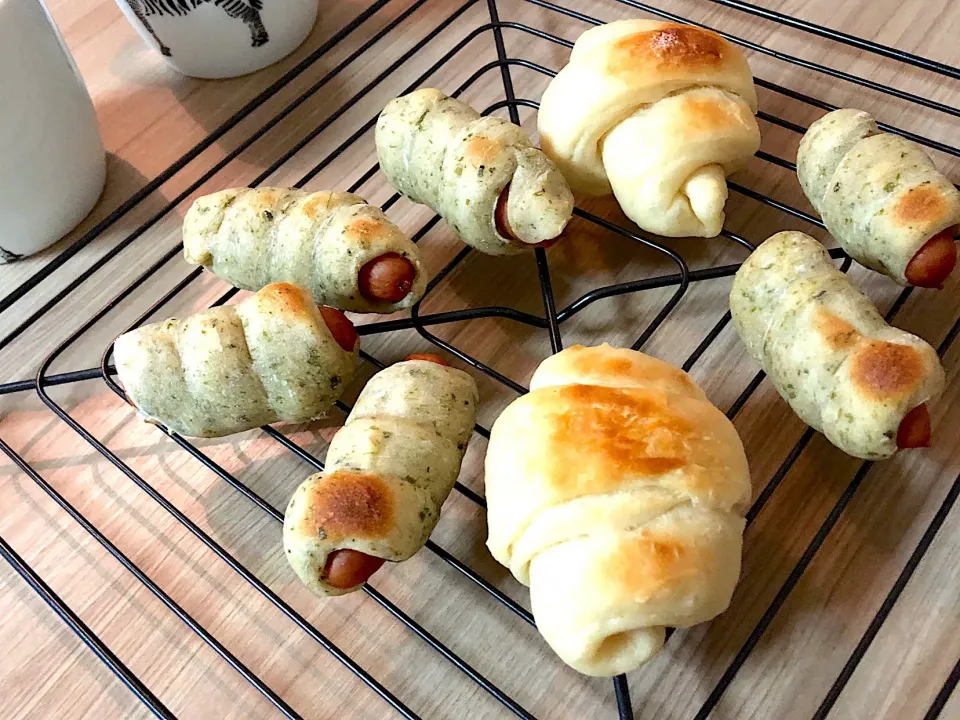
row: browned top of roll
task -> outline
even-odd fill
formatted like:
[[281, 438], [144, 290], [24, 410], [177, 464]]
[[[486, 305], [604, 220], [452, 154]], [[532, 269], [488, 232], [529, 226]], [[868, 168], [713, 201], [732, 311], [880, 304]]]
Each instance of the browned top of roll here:
[[378, 475], [343, 469], [326, 476], [323, 482], [313, 486], [309, 502], [309, 511], [298, 517], [294, 531], [301, 531], [307, 535], [315, 535], [320, 528], [328, 540], [334, 541], [345, 538], [360, 539], [381, 539], [387, 535], [393, 524], [393, 495]]

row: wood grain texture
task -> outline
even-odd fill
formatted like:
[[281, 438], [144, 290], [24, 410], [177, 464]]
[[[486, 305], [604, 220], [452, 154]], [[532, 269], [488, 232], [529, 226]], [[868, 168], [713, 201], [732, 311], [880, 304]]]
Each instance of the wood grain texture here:
[[[755, 496], [766, 499], [746, 533], [743, 577], [730, 610], [710, 624], [677, 633], [658, 657], [629, 677], [637, 719], [693, 717], [767, 613], [777, 610], [717, 704], [714, 718], [807, 718], [815, 712], [854, 650], [960, 473], [960, 342], [945, 356], [949, 389], [933, 408], [935, 444], [868, 469], [814, 435], [787, 473], [780, 471], [805, 429], [766, 381], [734, 419], [750, 458]], [[0, 317], [1, 337], [109, 253], [116, 254], [0, 354], [0, 383], [33, 376], [45, 357], [178, 244], [181, 217], [196, 195], [255, 181], [342, 190], [363, 177], [376, 161], [370, 124], [387, 101], [408, 88], [489, 17], [486, 3], [475, 3], [435, 33], [460, 2], [396, 0], [378, 11], [239, 120]], [[0, 436], [180, 607], [305, 718], [379, 718], [392, 716], [387, 704], [48, 407], [32, 391], [0, 397]], [[508, 717], [506, 709], [365, 594], [319, 602], [300, 585], [282, 557], [279, 523], [155, 428], [144, 425], [100, 379], [51, 388], [50, 398], [263, 585], [424, 718]], [[26, 262], [0, 268], [4, 293], [30, 276], [211, 133], [369, 6], [359, 0], [324, 4], [320, 23], [304, 47], [275, 67], [233, 81], [203, 82], [177, 76], [143, 45], [110, 0], [49, 0], [91, 90], [110, 157], [108, 190], [90, 220], [56, 247]], [[7, 458], [0, 454], [0, 533], [168, 707], [179, 718], [273, 718], [281, 714]], [[464, 660], [539, 718], [613, 718], [617, 710], [610, 682], [582, 677], [558, 662], [531, 628], [426, 549], [409, 561], [379, 573], [372, 585]], [[922, 718], [959, 654], [958, 508], [954, 508], [833, 707], [832, 718]], [[0, 684], [4, 718], [144, 718], [150, 715], [4, 562], [0, 565]], [[956, 107], [960, 105], [960, 83], [702, 0], [651, 0], [653, 5], [774, 49]], [[960, 4], [946, 0], [765, 0], [758, 4], [956, 66], [960, 64]], [[571, 238], [548, 252], [556, 302], [561, 308], [599, 285], [677, 272], [668, 256], [576, 218]], [[834, 104], [860, 107], [901, 128], [955, 145], [958, 118], [750, 51], [755, 76]], [[494, 304], [543, 315], [534, 257], [488, 258], [472, 252], [429, 296], [422, 313]], [[260, 431], [196, 443], [203, 453], [278, 510], [312, 467]], [[549, 349], [546, 332], [498, 318], [433, 327], [435, 334], [523, 385]], [[192, 271], [175, 255], [54, 358], [49, 373], [94, 368], [111, 340]], [[668, 287], [591, 303], [562, 326], [564, 343], [634, 343], [677, 289]], [[726, 312], [730, 279], [694, 282], [643, 349], [681, 365]], [[525, 606], [528, 594], [485, 552], [485, 514], [469, 500], [453, 492], [432, 540]], [[462, 98], [481, 110], [504, 99], [499, 70], [474, 71], [497, 59], [492, 33], [486, 29], [428, 74], [422, 83], [451, 92], [467, 82]], [[690, 370], [720, 408], [729, 408], [758, 371], [728, 324]], [[897, 325], [939, 344], [960, 315], [960, 277], [942, 291], [914, 291], [895, 317]], [[824, 231], [733, 191], [726, 228], [756, 244], [780, 229], [800, 229], [826, 240]], [[733, 180], [810, 214], [793, 173], [757, 158]], [[573, 41], [588, 25], [519, 0], [499, 0], [500, 16]], [[747, 250], [729, 239], [666, 241], [694, 270], [741, 261]], [[512, 28], [503, 34], [508, 55], [558, 70], [570, 51]], [[433, 346], [411, 330], [363, 337], [363, 349], [385, 363]], [[215, 301], [228, 287], [204, 274], [156, 312], [154, 318], [185, 313]], [[435, 275], [463, 247], [441, 221], [420, 241], [428, 271]], [[319, 458], [344, 416], [335, 412], [328, 420], [279, 430]], [[823, 111], [761, 87], [761, 110], [805, 126]], [[487, 427], [516, 393], [476, 373], [482, 398], [478, 420]], [[793, 162], [800, 135], [762, 120], [763, 151]], [[854, 267], [850, 272], [885, 312], [900, 290], [882, 277]], [[538, 100], [548, 78], [516, 64], [510, 69], [518, 98]], [[473, 436], [460, 481], [482, 494], [483, 438]], [[410, 234], [427, 224], [432, 213], [401, 199], [387, 213]], [[609, 0], [565, 4], [604, 20], [647, 14]], [[379, 172], [358, 188], [369, 201], [383, 204], [393, 193]], [[583, 208], [630, 227], [613, 202], [596, 199]], [[960, 160], [933, 151], [940, 168], [960, 181]], [[346, 393], [349, 403], [373, 369], [368, 363]], [[533, 131], [534, 110], [523, 107], [520, 119]], [[397, 27], [375, 43], [375, 35], [397, 18]], [[254, 142], [249, 139], [269, 121], [273, 127]], [[372, 48], [358, 59], [350, 56], [369, 41]]]

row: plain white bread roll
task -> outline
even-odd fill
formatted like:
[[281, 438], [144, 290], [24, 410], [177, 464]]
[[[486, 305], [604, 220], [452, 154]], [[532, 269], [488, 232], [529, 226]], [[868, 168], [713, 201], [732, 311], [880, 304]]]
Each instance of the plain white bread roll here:
[[[403, 194], [414, 201], [425, 204], [441, 215], [467, 244], [484, 253], [493, 255], [514, 254], [559, 236], [573, 215], [573, 196], [565, 180], [554, 164], [534, 146], [521, 128], [498, 117], [483, 117], [471, 107], [434, 89], [422, 89], [389, 102], [379, 117], [376, 132], [377, 152], [381, 168], [392, 184]], [[504, 236], [498, 231], [495, 215], [498, 200], [509, 184], [505, 214], [513, 237]]]
[[886, 275], [903, 285], [910, 284], [906, 276], [907, 267], [919, 250], [936, 234], [960, 224], [960, 194], [949, 179], [940, 173], [923, 148], [902, 136], [882, 132], [868, 113], [853, 109], [841, 109], [829, 113], [812, 124], [800, 142], [797, 159], [798, 178], [810, 202], [821, 215], [826, 227], [848, 254], [863, 265]]
[[726, 176], [743, 166], [760, 147], [760, 133], [755, 118], [757, 99], [751, 71], [741, 51], [715, 33], [687, 25], [643, 19], [619, 21], [589, 29], [576, 41], [569, 62], [551, 82], [541, 100], [538, 119], [542, 149], [557, 165], [575, 191], [590, 195], [614, 194], [627, 216], [643, 229], [665, 236], [716, 236], [722, 228], [727, 194]]
[[311, 476], [295, 492], [287, 508], [284, 526], [284, 543], [288, 560], [306, 586], [321, 595], [337, 595], [357, 590], [332, 587], [322, 576], [329, 555], [337, 550], [348, 549], [396, 562], [410, 558], [425, 544], [438, 520], [441, 508], [457, 478], [465, 448], [473, 430], [478, 396], [476, 383], [467, 373], [428, 361], [406, 360], [377, 373], [366, 385], [344, 425], [334, 437], [327, 454], [325, 472]]
[[731, 422], [711, 404], [699, 387], [682, 370], [638, 352], [603, 346], [591, 348], [575, 346], [543, 361], [530, 382], [531, 391], [508, 406], [492, 428], [486, 459], [486, 497], [488, 504], [489, 548], [494, 557], [530, 588], [532, 608], [540, 632], [565, 663], [588, 675], [611, 676], [631, 670], [650, 659], [663, 645], [666, 626], [684, 627], [708, 620], [726, 609], [739, 576], [744, 510], [751, 494], [748, 469], [741, 442]]
[[339, 346], [307, 291], [291, 284], [275, 283], [235, 305], [212, 308], [183, 319], [175, 318], [138, 328], [118, 337], [113, 348], [119, 377], [127, 396], [146, 419], [158, 422], [180, 435], [195, 437], [220, 437], [278, 421], [303, 422], [320, 416], [334, 404], [345, 384], [352, 379], [360, 343], [350, 353]]
[[935, 350], [921, 338], [887, 324], [871, 301], [833, 263], [822, 244], [802, 232], [781, 232], [764, 241], [746, 260], [736, 274], [729, 298], [733, 323], [751, 356], [759, 362], [783, 398], [804, 422], [822, 433], [835, 445], [850, 455], [871, 459], [890, 458], [897, 450], [898, 429], [908, 412], [942, 392], [946, 377]]
[[[184, 258], [190, 263], [204, 266], [235, 287], [255, 291], [272, 282], [290, 282], [309, 289], [316, 303], [351, 311], [388, 313], [409, 307], [423, 294], [426, 283], [419, 250], [379, 208], [368, 204], [360, 196], [344, 192], [310, 192], [296, 189], [263, 187], [228, 189], [197, 199], [186, 215], [183, 226]], [[416, 272], [409, 292], [399, 303], [379, 302], [363, 295], [359, 280], [361, 270], [368, 262], [392, 252], [409, 261]]]

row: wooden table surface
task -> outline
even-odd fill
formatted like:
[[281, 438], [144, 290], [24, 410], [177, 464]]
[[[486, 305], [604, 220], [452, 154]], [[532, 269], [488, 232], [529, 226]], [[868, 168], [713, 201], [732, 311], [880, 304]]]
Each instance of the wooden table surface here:
[[[805, 428], [765, 381], [734, 418], [750, 459], [758, 512], [746, 533], [743, 576], [730, 609], [714, 622], [675, 634], [658, 658], [629, 676], [636, 718], [690, 718], [720, 686], [712, 718], [804, 718], [813, 716], [845, 667], [850, 671], [831, 709], [830, 718], [923, 718], [960, 657], [960, 507], [954, 506], [960, 469], [960, 341], [945, 354], [949, 390], [933, 407], [934, 445], [867, 468], [814, 435], [787, 473], [779, 472]], [[91, 268], [90, 276], [0, 351], [0, 383], [31, 378], [50, 353], [178, 243], [180, 218], [197, 194], [255, 182], [345, 189], [376, 162], [371, 131], [350, 137], [464, 37], [490, 19], [486, 2], [476, 2], [436, 32], [460, 2], [399, 0], [374, 9], [338, 44], [323, 44], [370, 6], [361, 0], [323, 4], [322, 19], [305, 46], [279, 65], [239, 80], [204, 82], [178, 76], [141, 42], [111, 0], [47, 0], [93, 95], [109, 157], [108, 189], [91, 218], [69, 238], [39, 257], [0, 269], [3, 295], [31, 276], [151, 181], [155, 187], [0, 317], [1, 338]], [[100, 378], [49, 388], [49, 399], [170, 503], [165, 509], [29, 390], [0, 396], [0, 438], [171, 599], [301, 716], [308, 718], [395, 717], [388, 705], [171, 514], [178, 511], [418, 715], [427, 718], [507, 717], [504, 707], [364, 593], [322, 603], [302, 588], [283, 560], [279, 523], [155, 428], [142, 424]], [[268, 718], [281, 714], [6, 456], [0, 455], [0, 535], [179, 718]], [[470, 665], [539, 718], [612, 718], [617, 712], [610, 681], [581, 677], [554, 658], [535, 631], [427, 549], [408, 562], [377, 574], [372, 586]], [[5, 562], [0, 567], [0, 718], [141, 718], [150, 714]], [[955, 108], [960, 107], [960, 82], [704, 0], [652, 0], [653, 4], [784, 53], [837, 68]], [[960, 65], [960, 3], [947, 0], [765, 0], [760, 5], [954, 66]], [[547, 252], [557, 304], [562, 307], [594, 287], [677, 271], [666, 256], [578, 218], [572, 239]], [[862, 107], [898, 127], [957, 146], [957, 117], [750, 51], [755, 76], [835, 104]], [[543, 315], [534, 257], [488, 258], [472, 253], [429, 295], [423, 313], [493, 304]], [[278, 509], [311, 468], [261, 431], [196, 443], [207, 456]], [[550, 349], [546, 333], [502, 318], [436, 326], [436, 334], [522, 384]], [[50, 364], [48, 375], [96, 367], [110, 340], [191, 271], [175, 255], [102, 319], [70, 341]], [[676, 290], [668, 287], [594, 302], [563, 325], [563, 342], [632, 344]], [[643, 349], [681, 365], [725, 313], [730, 278], [694, 282]], [[456, 491], [446, 504], [434, 541], [526, 607], [528, 594], [486, 553], [484, 512]], [[726, 411], [758, 371], [728, 325], [691, 368], [714, 402]], [[960, 272], [943, 291], [914, 291], [896, 315], [896, 324], [939, 344], [960, 316]], [[756, 244], [780, 229], [802, 229], [826, 240], [823, 230], [734, 191], [726, 228]], [[481, 31], [423, 82], [451, 92], [497, 55], [492, 32]], [[758, 158], [734, 178], [741, 185], [810, 213], [793, 173]], [[519, 0], [499, 0], [501, 16], [572, 40], [588, 25]], [[747, 251], [724, 238], [668, 241], [694, 269], [741, 261]], [[559, 69], [569, 50], [517, 30], [503, 32], [508, 55]], [[384, 363], [430, 347], [415, 331], [365, 336], [362, 347]], [[174, 297], [157, 316], [181, 313], [214, 301], [227, 287], [205, 275]], [[784, 94], [760, 88], [761, 110], [805, 126], [822, 112]], [[943, 524], [882, 624], [871, 625], [942, 507]], [[430, 273], [440, 269], [462, 248], [440, 222], [421, 241]], [[341, 416], [281, 431], [320, 458]], [[482, 109], [504, 98], [500, 74], [494, 67], [471, 82], [462, 97]], [[487, 427], [516, 393], [479, 375], [482, 399], [479, 421]], [[793, 161], [799, 134], [763, 120], [763, 151]], [[850, 272], [886, 312], [900, 292], [891, 282], [855, 267]], [[511, 70], [518, 97], [538, 99], [548, 78], [517, 64]], [[609, 0], [580, 0], [577, 10], [604, 19], [647, 14]], [[484, 439], [474, 435], [461, 481], [481, 493]], [[430, 220], [430, 212], [401, 200], [388, 213], [412, 234]], [[369, 200], [383, 203], [392, 193], [379, 172], [359, 188]], [[611, 202], [595, 200], [584, 208], [630, 227]], [[943, 169], [960, 181], [960, 161], [943, 153], [932, 153]], [[235, 114], [281, 78], [282, 82], [238, 119]], [[960, 718], [956, 693], [940, 716]], [[520, 118], [533, 129], [533, 110], [524, 107]], [[269, 121], [272, 129], [250, 140]]]

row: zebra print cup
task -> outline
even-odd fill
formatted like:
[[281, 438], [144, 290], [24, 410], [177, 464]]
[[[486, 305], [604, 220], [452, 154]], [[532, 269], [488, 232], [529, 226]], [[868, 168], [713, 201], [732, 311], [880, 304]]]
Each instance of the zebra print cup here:
[[316, 20], [319, 0], [117, 0], [119, 7], [144, 39], [161, 53], [169, 64], [183, 74], [201, 78], [228, 78], [246, 74], [270, 65], [291, 53], [307, 38]]

